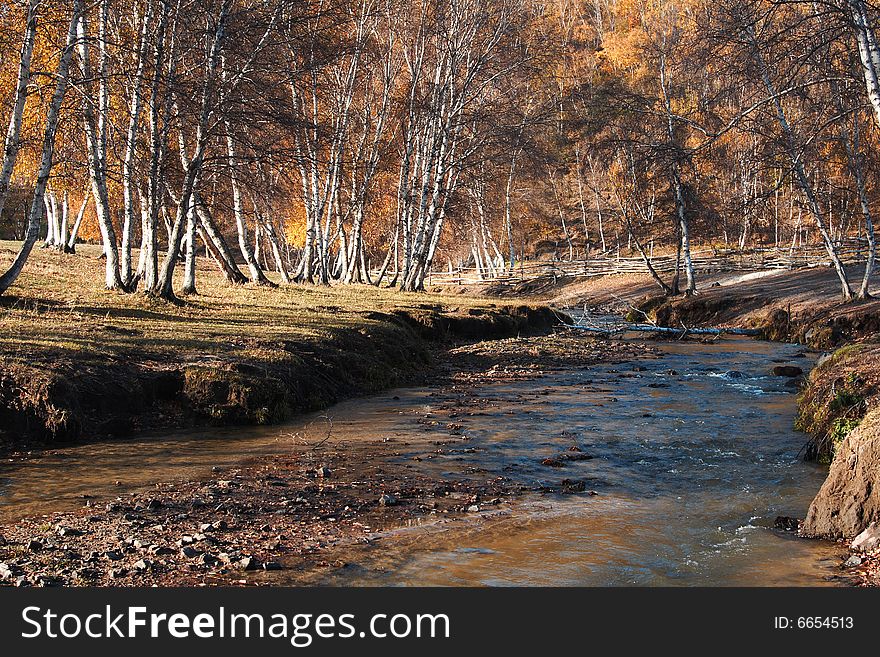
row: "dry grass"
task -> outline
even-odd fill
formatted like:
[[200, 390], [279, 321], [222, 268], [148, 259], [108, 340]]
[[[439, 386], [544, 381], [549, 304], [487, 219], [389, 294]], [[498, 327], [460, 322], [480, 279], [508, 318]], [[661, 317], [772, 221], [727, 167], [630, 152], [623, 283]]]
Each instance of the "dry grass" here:
[[[243, 360], [259, 360], [271, 355], [258, 345], [278, 341], [320, 341], [339, 329], [357, 329], [371, 324], [365, 314], [376, 311], [421, 309], [437, 306], [462, 311], [494, 304], [483, 299], [426, 294], [407, 294], [366, 285], [327, 287], [285, 285], [276, 289], [227, 285], [210, 260], [199, 261], [198, 295], [186, 298], [182, 305], [171, 304], [139, 294], [125, 294], [103, 290], [103, 263], [98, 246], [81, 245], [76, 256], [35, 248], [19, 280], [0, 300], [0, 358], [30, 361], [65, 356], [98, 361], [131, 358], [185, 360], [220, 354]], [[0, 242], [0, 267], [8, 267], [17, 249], [18, 243]]]
[[[0, 300], [0, 446], [126, 435], [144, 429], [212, 424], [273, 423], [345, 398], [415, 382], [426, 375], [431, 365], [429, 343], [445, 342], [448, 338], [477, 339], [547, 331], [557, 318], [547, 309], [500, 306], [482, 298], [405, 293], [368, 286], [325, 287], [285, 285], [276, 288], [227, 285], [210, 261], [199, 261], [198, 293], [175, 305], [137, 293], [127, 294], [103, 290], [104, 270], [98, 247], [83, 246], [75, 256], [36, 249], [17, 283]], [[18, 245], [0, 242], [0, 268], [11, 262]]]

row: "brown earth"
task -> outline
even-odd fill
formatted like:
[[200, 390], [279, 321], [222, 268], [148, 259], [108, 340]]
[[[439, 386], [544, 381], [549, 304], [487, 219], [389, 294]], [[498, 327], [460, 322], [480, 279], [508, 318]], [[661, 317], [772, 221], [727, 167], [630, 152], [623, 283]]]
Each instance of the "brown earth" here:
[[[420, 381], [431, 366], [434, 352], [452, 341], [544, 334], [566, 319], [546, 307], [498, 302], [488, 299], [409, 294], [367, 286], [283, 286], [276, 288], [226, 285], [211, 264], [200, 259], [199, 294], [173, 305], [138, 294], [122, 294], [101, 289], [103, 267], [98, 248], [81, 245], [76, 255], [36, 249], [17, 284], [0, 299], [0, 448], [21, 449], [52, 443], [124, 436], [147, 429], [239, 424], [271, 424], [342, 399]], [[0, 269], [14, 256], [16, 244], [0, 243]]]
[[828, 477], [810, 507], [801, 530], [803, 535], [851, 539], [863, 531], [871, 522], [880, 521], [880, 429], [880, 407], [867, 414], [859, 425], [837, 446]]
[[[159, 483], [150, 491], [112, 499], [86, 498], [80, 511], [14, 520], [0, 527], [0, 578], [3, 584], [25, 586], [247, 585], [313, 581], [329, 569], [346, 568], [336, 555], [347, 545], [381, 542], [390, 530], [414, 523], [448, 523], [503, 512], [524, 489], [507, 478], [472, 467], [442, 478], [417, 464], [435, 458], [438, 453], [468, 449], [467, 418], [493, 402], [481, 398], [476, 388], [484, 383], [538, 377], [558, 369], [650, 356], [652, 349], [564, 333], [544, 337], [507, 339], [456, 347], [446, 352], [431, 382], [436, 409], [429, 418], [415, 413], [406, 443], [382, 438], [348, 442], [329, 436], [305, 436], [302, 449], [291, 448], [291, 454], [256, 459], [243, 466], [215, 473], [203, 481]], [[589, 498], [592, 492], [559, 474], [554, 484], [531, 491], [543, 495], [577, 494]], [[401, 460], [402, 451], [416, 453], [410, 460]], [[553, 481], [556, 470], [548, 467], [548, 480]]]

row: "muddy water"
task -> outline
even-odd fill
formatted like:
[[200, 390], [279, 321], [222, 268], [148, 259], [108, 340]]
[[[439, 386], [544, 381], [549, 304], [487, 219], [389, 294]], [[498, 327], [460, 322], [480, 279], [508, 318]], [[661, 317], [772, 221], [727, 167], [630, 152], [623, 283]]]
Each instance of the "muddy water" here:
[[[796, 540], [771, 529], [776, 515], [802, 516], [826, 472], [797, 458], [805, 436], [791, 431], [796, 397], [783, 379], [766, 376], [774, 361], [810, 366], [794, 346], [729, 339], [712, 344], [662, 344], [658, 359], [569, 371], [534, 381], [487, 385], [475, 395], [449, 391], [407, 390], [342, 404], [331, 409], [334, 441], [391, 440], [399, 444], [399, 461], [444, 478], [464, 477], [477, 468], [532, 486], [558, 486], [563, 478], [581, 482], [598, 495], [536, 495], [498, 512], [476, 513], [466, 520], [407, 529], [384, 537], [368, 548], [354, 547], [341, 551], [346, 567], [306, 580], [310, 583], [365, 585], [820, 585], [837, 571], [839, 549], [829, 544]], [[5, 519], [81, 506], [83, 494], [107, 496], [150, 486], [154, 482], [203, 476], [214, 466], [233, 465], [251, 457], [298, 450], [325, 430], [326, 419], [317, 415], [285, 428], [226, 430], [71, 448], [0, 469], [0, 512]], [[539, 463], [574, 446], [594, 458], [551, 468]]]

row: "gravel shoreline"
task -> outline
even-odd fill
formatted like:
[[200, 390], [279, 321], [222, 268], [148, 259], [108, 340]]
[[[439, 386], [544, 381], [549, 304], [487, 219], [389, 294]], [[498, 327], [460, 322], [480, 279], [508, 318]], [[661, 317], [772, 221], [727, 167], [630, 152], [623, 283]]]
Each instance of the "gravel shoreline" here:
[[[443, 353], [430, 387], [448, 402], [436, 417], [412, 417], [412, 439], [425, 453], [405, 463], [399, 459], [401, 444], [377, 439], [352, 443], [319, 436], [288, 455], [262, 458], [214, 473], [202, 481], [156, 483], [155, 489], [112, 499], [86, 498], [78, 511], [25, 518], [0, 527], [0, 581], [10, 586], [144, 586], [263, 585], [276, 583], [275, 573], [282, 570], [286, 581], [323, 569], [345, 565], [327, 561], [325, 555], [341, 545], [374, 542], [382, 533], [411, 524], [441, 520], [501, 509], [518, 496], [535, 490], [475, 468], [447, 481], [419, 467], [417, 462], [444, 451], [466, 449], [468, 440], [455, 417], [476, 412], [484, 402], [475, 392], [476, 387], [494, 382], [533, 379], [564, 368], [650, 357], [652, 348], [615, 341], [595, 340], [564, 331], [549, 336], [496, 340], [457, 347]], [[591, 495], [585, 488], [559, 474], [559, 486], [541, 488], [540, 493]]]

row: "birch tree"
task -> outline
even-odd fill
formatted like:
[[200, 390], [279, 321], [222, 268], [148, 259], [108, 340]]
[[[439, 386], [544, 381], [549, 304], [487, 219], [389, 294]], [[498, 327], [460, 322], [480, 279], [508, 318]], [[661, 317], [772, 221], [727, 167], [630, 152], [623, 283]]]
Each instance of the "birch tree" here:
[[9, 268], [0, 278], [0, 295], [6, 292], [19, 276], [38, 237], [41, 216], [44, 210], [44, 196], [52, 168], [61, 107], [69, 85], [70, 65], [77, 38], [77, 32], [83, 13], [83, 0], [72, 0], [71, 18], [66, 38], [55, 73], [55, 87], [48, 108], [43, 136], [40, 162], [36, 177], [33, 195], [28, 216], [28, 225], [23, 245]]

